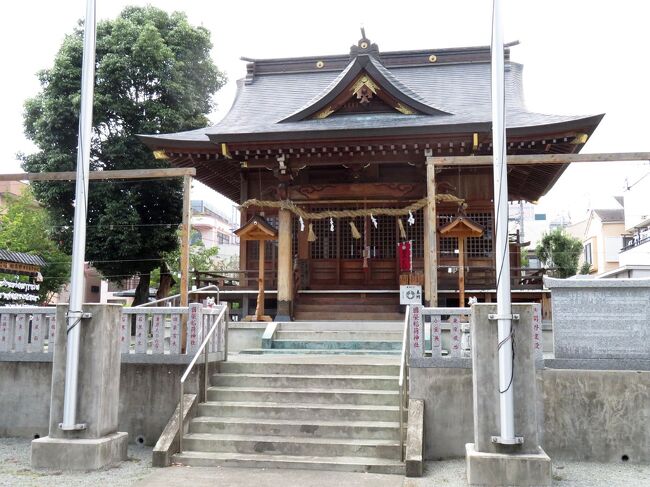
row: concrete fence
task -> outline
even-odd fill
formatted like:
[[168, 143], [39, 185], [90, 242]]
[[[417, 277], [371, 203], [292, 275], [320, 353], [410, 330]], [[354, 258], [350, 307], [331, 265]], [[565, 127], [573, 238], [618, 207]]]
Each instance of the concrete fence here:
[[[182, 363], [189, 362], [198, 349], [204, 335], [213, 325], [225, 303], [212, 306], [204, 306], [199, 303], [193, 303], [186, 307], [166, 307], [148, 308], [142, 307], [122, 308], [120, 319], [120, 348], [124, 361], [137, 361], [140, 357], [144, 363]], [[0, 309], [0, 361], [50, 361], [57, 329], [56, 307], [8, 307]], [[213, 360], [223, 360], [225, 356], [226, 330], [227, 324], [224, 320], [208, 345], [208, 350]], [[187, 344], [183, 350], [183, 343]]]

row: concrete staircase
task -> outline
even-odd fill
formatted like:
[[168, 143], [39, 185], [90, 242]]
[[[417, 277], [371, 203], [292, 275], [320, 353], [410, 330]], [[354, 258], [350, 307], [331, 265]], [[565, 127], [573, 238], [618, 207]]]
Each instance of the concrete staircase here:
[[262, 348], [246, 350], [241, 353], [254, 354], [297, 354], [306, 355], [310, 354], [325, 355], [337, 354], [352, 355], [399, 355], [401, 351], [403, 327], [403, 323], [399, 321], [296, 321], [290, 322], [274, 323], [268, 326], [262, 344]]
[[[224, 466], [315, 469], [404, 474], [404, 465], [401, 461], [399, 429], [399, 395], [398, 388], [399, 358], [395, 356], [270, 354], [266, 355], [238, 355], [221, 364], [220, 372], [212, 377], [212, 385], [208, 391], [208, 401], [198, 405], [198, 416], [191, 420], [188, 433], [184, 437], [184, 451], [174, 456], [174, 462], [192, 466]], [[328, 336], [349, 339], [351, 330], [328, 330]], [[292, 329], [283, 331], [293, 338]]]

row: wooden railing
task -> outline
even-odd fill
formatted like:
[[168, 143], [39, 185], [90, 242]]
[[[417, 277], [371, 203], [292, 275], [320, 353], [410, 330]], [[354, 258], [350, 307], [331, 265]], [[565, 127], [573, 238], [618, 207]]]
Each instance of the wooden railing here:
[[[209, 285], [217, 285], [222, 290], [253, 289], [258, 289], [258, 284], [259, 270], [226, 270], [224, 271], [194, 271], [195, 287], [200, 288]], [[277, 285], [277, 269], [268, 269], [264, 272], [266, 287], [268, 289], [275, 289]]]

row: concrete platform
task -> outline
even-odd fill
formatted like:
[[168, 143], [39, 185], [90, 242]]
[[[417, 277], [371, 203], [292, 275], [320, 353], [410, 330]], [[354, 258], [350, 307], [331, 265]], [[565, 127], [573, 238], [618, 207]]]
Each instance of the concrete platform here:
[[31, 454], [32, 467], [36, 469], [77, 470], [87, 471], [101, 469], [127, 460], [128, 433], [124, 432], [118, 432], [107, 436], [96, 439], [66, 439], [46, 437], [38, 439], [32, 441]]
[[468, 443], [466, 446], [467, 478], [469, 486], [500, 486], [533, 487], [550, 486], [552, 478], [551, 458], [540, 448], [538, 454], [508, 454], [477, 452], [473, 443]]

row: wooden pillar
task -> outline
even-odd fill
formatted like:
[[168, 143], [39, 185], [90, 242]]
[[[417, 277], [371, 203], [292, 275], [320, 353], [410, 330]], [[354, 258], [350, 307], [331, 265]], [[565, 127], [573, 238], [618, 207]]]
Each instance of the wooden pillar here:
[[465, 251], [465, 237], [458, 237], [459, 253], [459, 275], [458, 279], [459, 287], [459, 307], [464, 307], [465, 303], [465, 269], [464, 271], [465, 263], [464, 253]]
[[427, 156], [426, 173], [428, 202], [424, 209], [424, 268], [425, 290], [425, 303], [433, 307], [437, 306], [438, 302], [438, 268], [437, 247], [436, 232], [437, 224], [436, 209], [435, 168], [431, 160], [431, 157]]
[[264, 305], [265, 298], [264, 285], [265, 263], [265, 249], [266, 243], [263, 239], [258, 241], [259, 249], [258, 253], [259, 255], [259, 261], [258, 284], [258, 291], [257, 304], [255, 316], [257, 321], [264, 321], [263, 317], [265, 312]]
[[190, 240], [191, 202], [190, 198], [191, 186], [191, 176], [184, 176], [183, 181], [183, 200], [182, 217], [181, 240], [181, 246], [180, 269], [181, 273], [180, 292], [180, 307], [188, 307], [189, 298], [188, 294], [189, 288], [189, 254]]
[[293, 291], [293, 274], [292, 251], [292, 215], [290, 211], [285, 209], [279, 209], [278, 242], [277, 299], [277, 310], [276, 321], [290, 321], [292, 313]]

